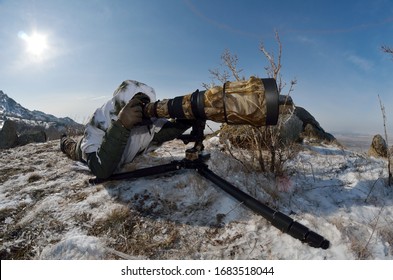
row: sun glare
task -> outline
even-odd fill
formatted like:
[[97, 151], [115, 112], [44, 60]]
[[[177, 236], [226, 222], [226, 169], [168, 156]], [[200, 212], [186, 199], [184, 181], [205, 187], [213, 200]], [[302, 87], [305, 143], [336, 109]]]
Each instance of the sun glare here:
[[30, 35], [26, 34], [25, 32], [21, 31], [18, 35], [21, 39], [25, 41], [27, 45], [26, 44], [27, 48], [26, 51], [30, 54], [36, 57], [41, 57], [45, 52], [48, 48], [48, 45], [46, 36], [42, 34], [35, 32]]

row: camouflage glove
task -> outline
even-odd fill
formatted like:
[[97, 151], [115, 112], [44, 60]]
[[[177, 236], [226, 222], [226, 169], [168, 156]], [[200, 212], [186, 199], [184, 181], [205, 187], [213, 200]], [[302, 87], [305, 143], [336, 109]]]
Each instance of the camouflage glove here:
[[141, 122], [142, 122], [142, 101], [138, 98], [133, 98], [122, 108], [118, 115], [118, 118], [121, 123], [125, 128], [129, 130], [137, 124]]
[[136, 99], [140, 100], [143, 105], [145, 105], [150, 102], [150, 98], [144, 93], [143, 92], [139, 92], [131, 99]]

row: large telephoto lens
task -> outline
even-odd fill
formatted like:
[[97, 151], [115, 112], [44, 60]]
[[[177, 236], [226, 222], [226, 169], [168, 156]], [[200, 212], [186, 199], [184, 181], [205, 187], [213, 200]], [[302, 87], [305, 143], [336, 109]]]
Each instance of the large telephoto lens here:
[[215, 122], [242, 125], [246, 124], [258, 127], [277, 124], [279, 112], [279, 96], [276, 81], [271, 78], [262, 79], [253, 77], [246, 81], [227, 82], [222, 86], [217, 86], [205, 91], [196, 91], [190, 94], [147, 104], [144, 108], [144, 113], [145, 117], [192, 119], [199, 119], [210, 120]]

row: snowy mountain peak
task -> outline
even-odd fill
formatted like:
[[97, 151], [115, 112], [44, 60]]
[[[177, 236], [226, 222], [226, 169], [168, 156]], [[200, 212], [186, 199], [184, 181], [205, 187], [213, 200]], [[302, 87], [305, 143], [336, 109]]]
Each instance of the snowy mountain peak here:
[[16, 117], [26, 119], [31, 119], [33, 116], [32, 112], [22, 106], [13, 99], [11, 98], [6, 94], [2, 91], [0, 89], [0, 112], [3, 118], [4, 117], [8, 116], [9, 117]]
[[71, 119], [67, 117], [63, 118], [59, 118], [49, 114], [39, 111], [35, 110], [31, 111], [18, 103], [2, 91], [0, 89], [0, 130], [2, 121], [6, 119], [10, 119], [18, 123], [18, 130], [25, 130], [32, 127], [40, 127], [46, 130], [50, 127], [55, 127], [57, 131], [63, 130], [67, 127], [79, 132], [83, 131], [83, 126], [77, 123]]

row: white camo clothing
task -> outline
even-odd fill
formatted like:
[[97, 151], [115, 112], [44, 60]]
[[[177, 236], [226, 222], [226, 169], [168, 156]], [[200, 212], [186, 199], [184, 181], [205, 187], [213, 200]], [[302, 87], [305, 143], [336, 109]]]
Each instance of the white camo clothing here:
[[[97, 109], [91, 117], [86, 127], [84, 136], [81, 145], [82, 156], [84, 160], [87, 160], [87, 154], [95, 152], [98, 152], [106, 132], [112, 121], [116, 121], [118, 118], [118, 113], [137, 93], [141, 92], [149, 96], [151, 102], [156, 101], [156, 95], [154, 89], [142, 83], [131, 80], [125, 80], [114, 93], [112, 99], [105, 103], [102, 107]], [[137, 126], [131, 129], [130, 136], [119, 164], [119, 166], [131, 162], [138, 153], [144, 151], [149, 145], [153, 138], [155, 133], [159, 132], [162, 127], [167, 121], [166, 119], [152, 119], [153, 124], [149, 126]]]

